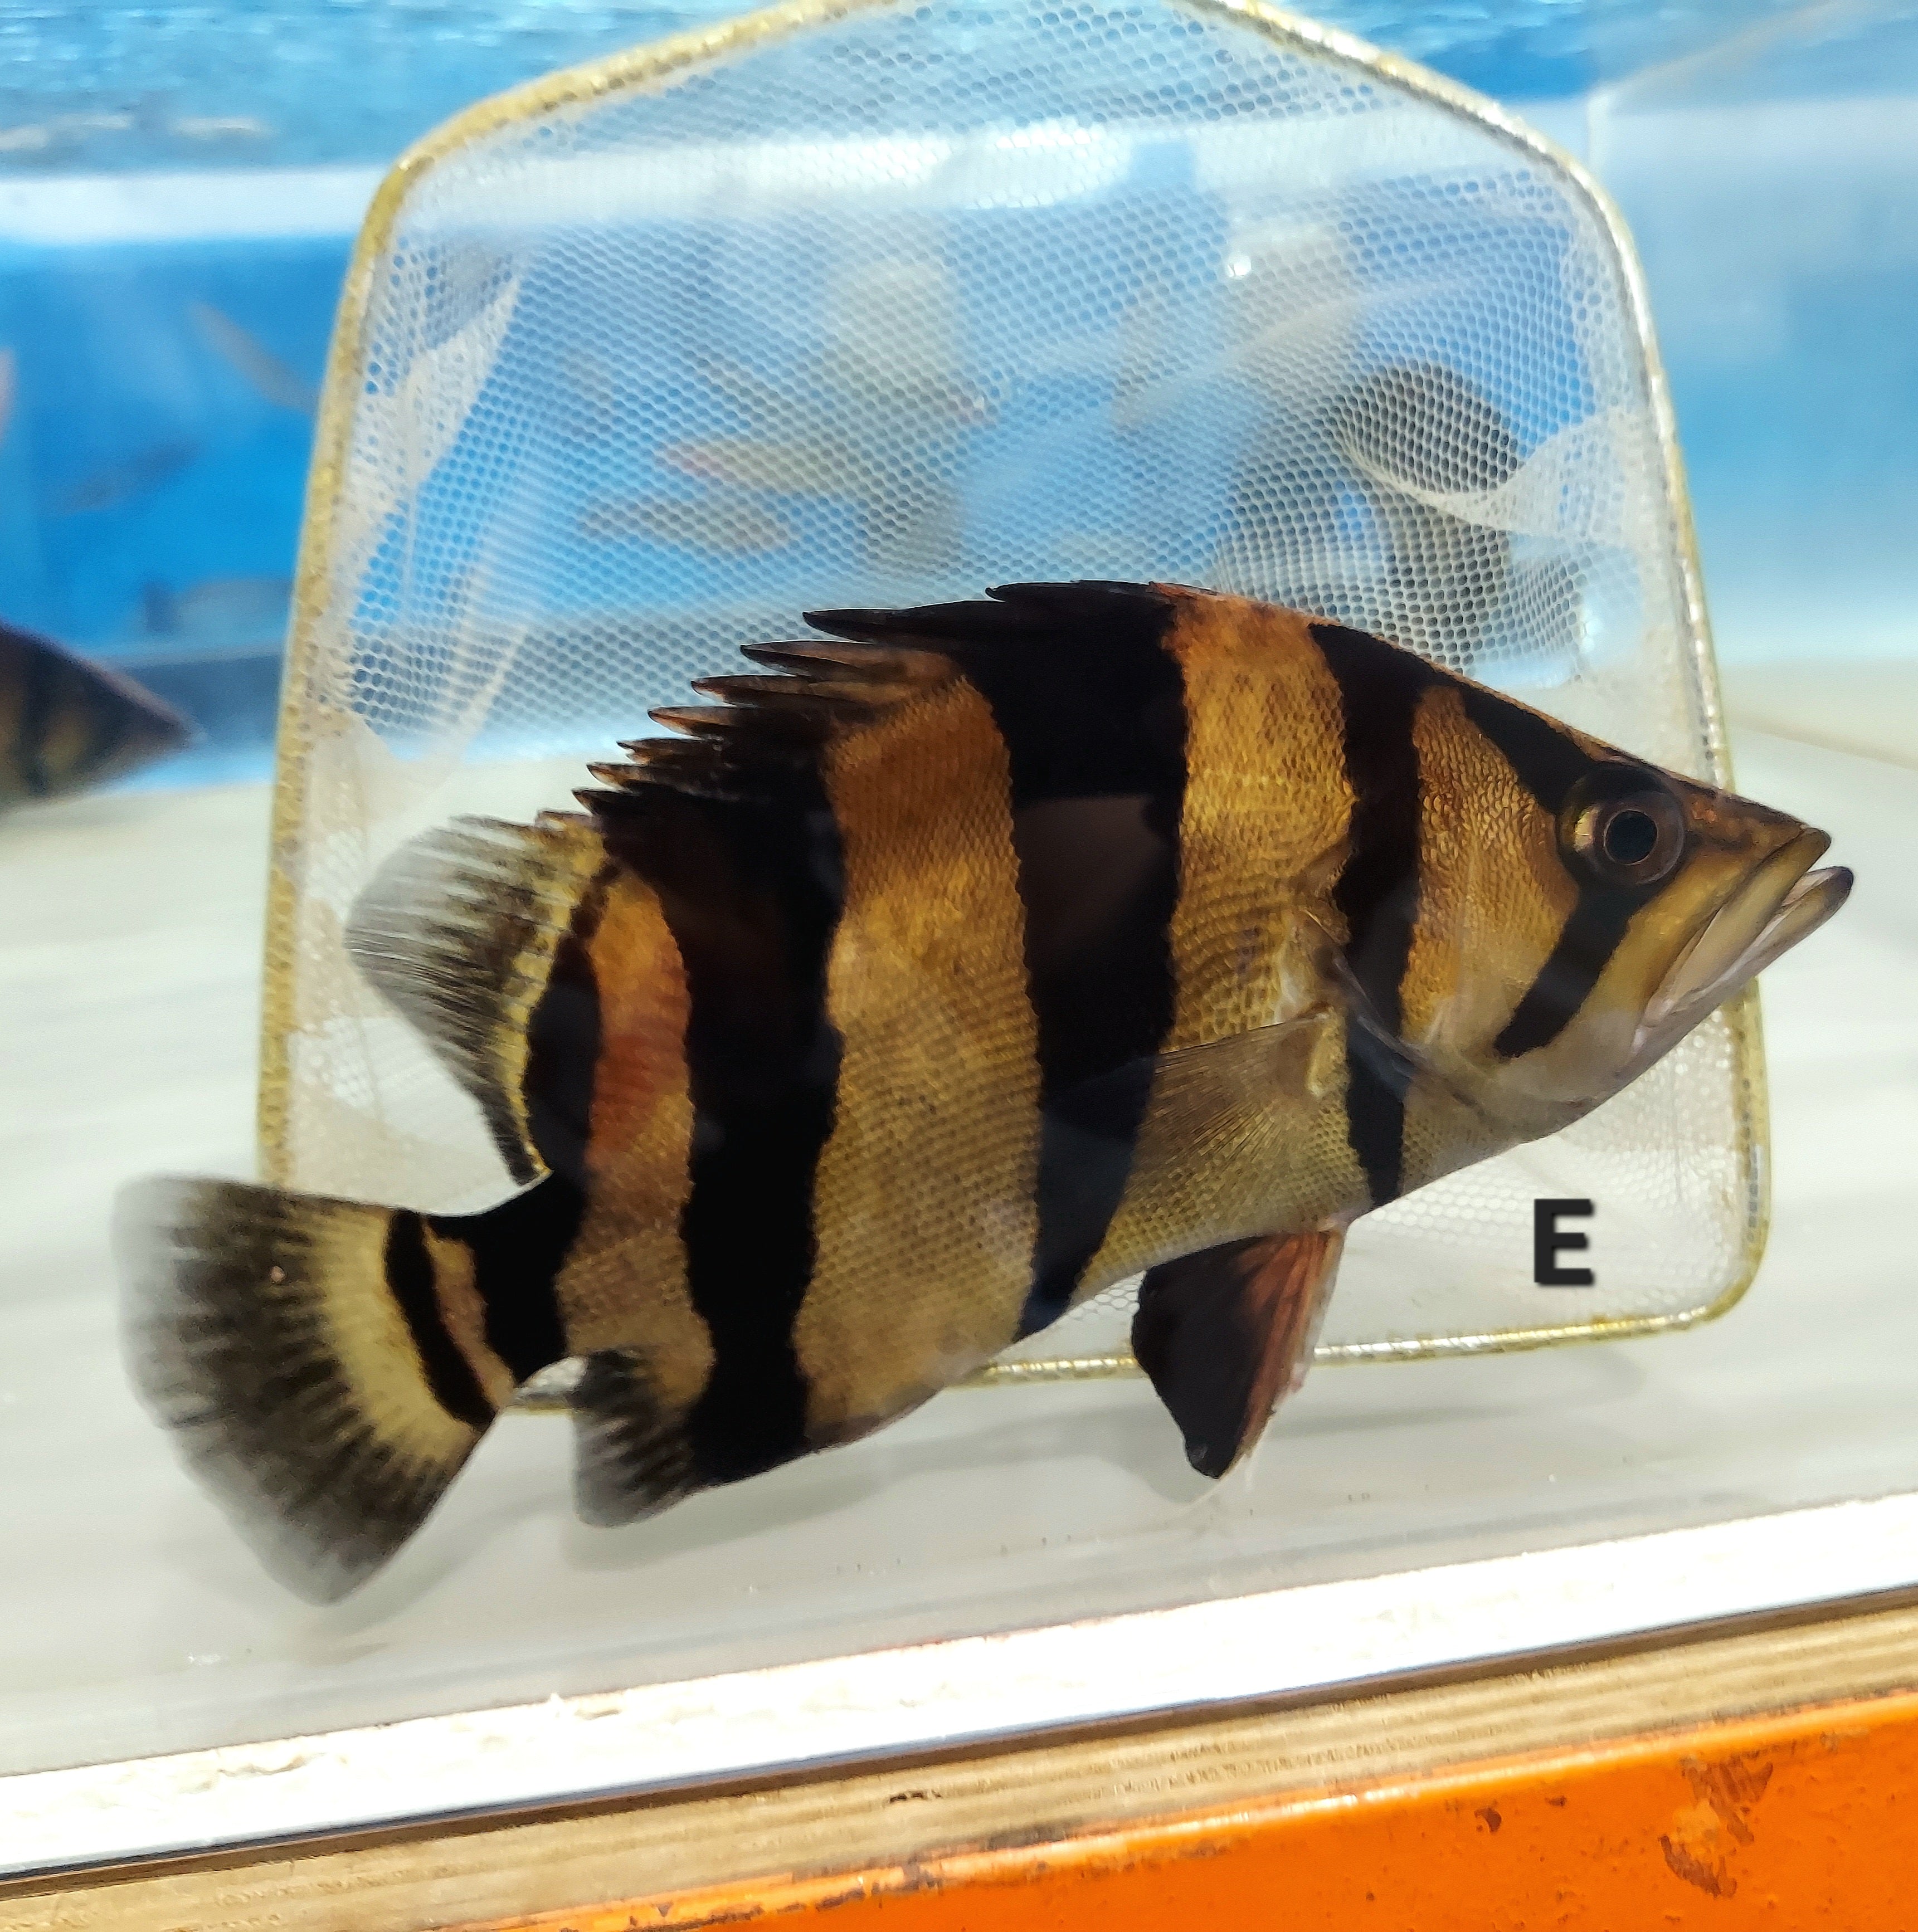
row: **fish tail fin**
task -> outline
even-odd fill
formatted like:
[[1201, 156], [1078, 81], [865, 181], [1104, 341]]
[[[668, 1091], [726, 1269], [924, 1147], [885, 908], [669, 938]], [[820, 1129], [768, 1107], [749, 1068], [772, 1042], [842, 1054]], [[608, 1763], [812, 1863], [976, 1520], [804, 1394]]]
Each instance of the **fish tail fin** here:
[[[566, 1184], [552, 1179], [484, 1215], [443, 1218], [220, 1180], [160, 1179], [129, 1187], [119, 1202], [114, 1234], [124, 1287], [124, 1340], [131, 1378], [152, 1412], [178, 1437], [185, 1459], [272, 1574], [311, 1600], [334, 1600], [380, 1567], [423, 1522], [519, 1381], [565, 1353], [549, 1294], [530, 1292], [533, 1241], [542, 1223], [563, 1238], [566, 1227]], [[514, 1264], [503, 1298], [487, 1257], [503, 1253]]]
[[345, 935], [347, 951], [370, 984], [417, 1030], [479, 1106], [509, 1172], [521, 1184], [537, 1179], [552, 1163], [541, 1151], [524, 1091], [528, 1059], [527, 1025], [552, 976], [556, 956], [606, 857], [603, 842], [590, 820], [554, 814], [530, 826], [467, 817], [410, 842], [389, 857], [355, 905]]

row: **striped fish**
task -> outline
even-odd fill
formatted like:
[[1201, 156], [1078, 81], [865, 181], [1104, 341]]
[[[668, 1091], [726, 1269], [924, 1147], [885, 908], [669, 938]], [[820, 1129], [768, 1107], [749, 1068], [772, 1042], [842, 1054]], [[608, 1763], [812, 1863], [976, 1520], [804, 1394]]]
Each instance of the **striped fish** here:
[[1448, 1172], [1570, 1122], [1621, 1087], [1844, 899], [1849, 874], [1809, 870], [1827, 840], [1782, 814], [1656, 770], [1379, 639], [1286, 610], [1169, 586], [1013, 586], [980, 602], [813, 616], [824, 639], [750, 648], [760, 672], [701, 680], [707, 703], [654, 714], [680, 736], [636, 742], [572, 814], [522, 826], [468, 819], [400, 851], [368, 889], [349, 931], [358, 966], [476, 1098], [522, 1192], [482, 1214], [447, 1216], [209, 1181], [144, 1183], [124, 1202], [118, 1238], [129, 1284], [130, 1358], [144, 1396], [275, 1574], [317, 1598], [350, 1588], [416, 1528], [516, 1388], [557, 1360], [584, 1358], [575, 1401], [580, 1514], [611, 1524], [878, 1428], [1106, 1286], [1143, 1271], [1133, 1342], [1200, 1470], [1220, 1474], [1245, 1454], [1303, 1368], [1351, 1221]]
[[188, 721], [142, 685], [115, 669], [80, 658], [45, 638], [0, 622], [0, 808], [30, 800], [62, 795], [104, 784], [189, 742], [194, 733]]

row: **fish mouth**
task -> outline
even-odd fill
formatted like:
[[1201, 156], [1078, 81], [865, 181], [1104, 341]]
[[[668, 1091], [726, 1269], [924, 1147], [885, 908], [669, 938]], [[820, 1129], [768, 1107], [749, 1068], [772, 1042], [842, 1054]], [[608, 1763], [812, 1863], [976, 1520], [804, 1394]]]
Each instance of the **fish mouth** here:
[[1811, 869], [1830, 844], [1828, 834], [1807, 827], [1766, 860], [1706, 921], [1673, 964], [1643, 1014], [1635, 1044], [1634, 1063], [1641, 1069], [1791, 947], [1817, 929], [1843, 905], [1852, 887], [1853, 874], [1845, 867]]

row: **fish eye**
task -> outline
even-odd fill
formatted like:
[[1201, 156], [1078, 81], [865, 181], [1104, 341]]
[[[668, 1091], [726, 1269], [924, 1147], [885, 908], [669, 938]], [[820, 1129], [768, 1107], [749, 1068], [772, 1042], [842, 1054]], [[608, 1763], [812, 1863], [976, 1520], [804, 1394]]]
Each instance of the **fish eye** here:
[[1646, 772], [1607, 772], [1578, 788], [1565, 814], [1565, 843], [1579, 867], [1602, 884], [1629, 888], [1655, 885], [1670, 875], [1682, 860], [1687, 842], [1685, 812], [1673, 793]]
[[1616, 864], [1628, 867], [1640, 864], [1652, 856], [1656, 847], [1659, 830], [1658, 822], [1650, 813], [1627, 804], [1609, 815], [1598, 837], [1605, 858]]

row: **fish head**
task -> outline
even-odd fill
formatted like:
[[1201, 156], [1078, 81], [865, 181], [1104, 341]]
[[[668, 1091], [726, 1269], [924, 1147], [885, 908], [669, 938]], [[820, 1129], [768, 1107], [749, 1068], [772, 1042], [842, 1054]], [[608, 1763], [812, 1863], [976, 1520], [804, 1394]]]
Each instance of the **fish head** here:
[[1844, 867], [1818, 868], [1829, 837], [1787, 814], [1663, 769], [1477, 688], [1456, 707], [1449, 784], [1445, 758], [1435, 758], [1427, 802], [1420, 904], [1409, 952], [1400, 1034], [1403, 1045], [1514, 1140], [1532, 1138], [1574, 1120], [1634, 1079], [1778, 957], [1823, 924], [1844, 902], [1853, 880]]

